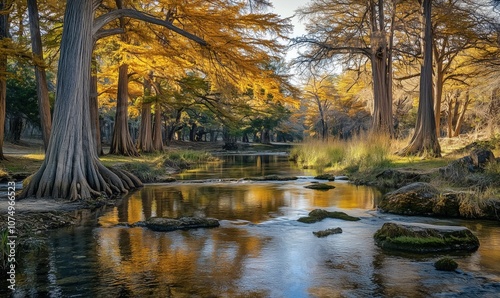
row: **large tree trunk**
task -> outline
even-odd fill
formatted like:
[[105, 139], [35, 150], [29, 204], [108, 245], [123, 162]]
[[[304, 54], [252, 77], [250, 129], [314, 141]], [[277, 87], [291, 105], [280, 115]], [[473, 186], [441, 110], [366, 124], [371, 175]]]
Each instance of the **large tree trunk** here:
[[179, 124], [181, 119], [183, 108], [180, 108], [175, 111], [176, 113], [176, 117], [175, 121], [172, 125], [169, 131], [168, 136], [168, 141], [170, 142], [172, 141], [175, 134], [181, 127], [179, 127]]
[[152, 85], [151, 84], [151, 77], [145, 77], [143, 83], [144, 93], [141, 110], [141, 119], [139, 131], [139, 136], [138, 145], [139, 149], [143, 152], [154, 152], [153, 144], [152, 135], [152, 130], [151, 113], [152, 103], [150, 98], [151, 94]]
[[65, 13], [58, 71], [57, 76], [57, 95], [54, 112], [53, 125], [45, 159], [40, 169], [29, 180], [29, 184], [23, 190], [21, 197], [38, 197], [61, 198], [70, 200], [87, 199], [98, 196], [124, 194], [127, 190], [143, 185], [135, 176], [123, 171], [109, 169], [102, 165], [97, 156], [91, 128], [89, 107], [92, 45], [93, 0], [68, 0]]
[[[394, 133], [392, 109], [392, 56], [390, 52], [389, 46], [392, 46], [392, 40], [387, 45], [387, 35], [385, 31], [385, 21], [383, 0], [380, 0], [376, 3], [370, 0], [371, 21], [370, 19], [371, 33], [370, 39], [371, 45], [371, 59], [373, 83], [373, 92], [374, 96], [373, 113], [372, 130], [393, 137]], [[392, 33], [388, 36], [392, 39]]]
[[[6, 103], [6, 84], [7, 62], [7, 54], [0, 50], [0, 160], [4, 160], [3, 148], [5, 132]], [[5, 0], [0, 0], [0, 10], [3, 12], [0, 16], [0, 42], [4, 39], [9, 37], [9, 15], [7, 12], [10, 8]]]
[[400, 154], [405, 155], [413, 155], [437, 157], [441, 156], [441, 151], [436, 132], [436, 124], [434, 115], [433, 96], [432, 67], [432, 42], [431, 19], [431, 0], [423, 0], [424, 23], [424, 36], [423, 40], [424, 48], [424, 62], [421, 69], [420, 82], [420, 88], [419, 105], [417, 115], [417, 121], [414, 134], [408, 146], [401, 150]]
[[434, 95], [435, 93], [434, 102], [434, 108], [436, 127], [438, 137], [442, 136], [441, 135], [441, 108], [444, 79], [443, 66], [443, 62], [441, 61], [437, 61], [436, 64], [435, 86], [435, 90]]
[[128, 125], [128, 64], [122, 64], [119, 68], [117, 103], [115, 120], [112, 141], [110, 150], [110, 154], [114, 154], [128, 156], [137, 156], [139, 155], [131, 138]]
[[50, 108], [49, 94], [48, 90], [46, 73], [44, 67], [39, 65], [44, 61], [42, 43], [39, 24], [39, 17], [37, 0], [27, 0], [29, 17], [31, 39], [33, 55], [36, 60], [35, 63], [35, 74], [37, 85], [37, 92], [39, 111], [41, 126], [42, 136], [44, 144], [44, 148], [47, 149], [48, 145], [52, 121], [51, 119]]
[[161, 104], [158, 102], [156, 102], [155, 107], [154, 119], [153, 138], [153, 149], [156, 151], [163, 151], [163, 147], [162, 128], [162, 121]]
[[143, 102], [141, 110], [141, 119], [138, 144], [139, 149], [142, 152], [154, 152], [153, 146], [152, 135], [152, 123], [151, 118], [152, 102]]

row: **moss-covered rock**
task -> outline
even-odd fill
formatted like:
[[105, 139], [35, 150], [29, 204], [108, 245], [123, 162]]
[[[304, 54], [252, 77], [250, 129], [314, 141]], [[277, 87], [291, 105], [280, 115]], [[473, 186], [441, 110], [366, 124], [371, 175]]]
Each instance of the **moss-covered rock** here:
[[448, 257], [444, 257], [435, 262], [434, 265], [437, 270], [444, 271], [454, 271], [458, 268], [458, 264], [452, 259]]
[[356, 221], [360, 220], [360, 218], [351, 216], [343, 212], [335, 211], [329, 211], [321, 209], [314, 209], [316, 210], [311, 211], [307, 217], [302, 217], [298, 219], [299, 222], [308, 223], [314, 223], [322, 220], [326, 218], [330, 218], [339, 219], [350, 221]]
[[384, 249], [397, 250], [410, 252], [425, 253], [451, 251], [476, 251], [479, 247], [479, 240], [470, 230], [464, 227], [456, 226], [443, 226], [415, 223], [404, 223], [388, 222], [383, 225], [382, 228], [377, 231], [374, 236], [375, 241], [378, 246]]
[[409, 215], [433, 215], [433, 208], [439, 195], [439, 191], [430, 184], [422, 182], [416, 182], [401, 188], [395, 191], [387, 193], [382, 199], [378, 205], [379, 211], [398, 214]]
[[207, 228], [217, 227], [220, 225], [218, 220], [213, 218], [191, 217], [182, 217], [178, 219], [159, 217], [150, 217], [146, 222], [137, 225], [143, 225], [152, 230], [157, 231], [162, 231], [166, 232], [171, 231], [182, 229]]
[[311, 184], [303, 187], [310, 189], [319, 190], [327, 190], [334, 189], [335, 187], [335, 186], [323, 183], [313, 183]]
[[333, 234], [337, 234], [342, 233], [342, 229], [339, 227], [335, 228], [332, 228], [324, 230], [318, 231], [313, 232], [314, 235], [319, 238], [326, 237]]

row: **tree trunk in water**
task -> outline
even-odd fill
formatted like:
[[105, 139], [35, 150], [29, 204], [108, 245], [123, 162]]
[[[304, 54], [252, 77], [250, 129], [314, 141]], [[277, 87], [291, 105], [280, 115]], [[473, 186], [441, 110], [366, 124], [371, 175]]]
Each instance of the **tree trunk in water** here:
[[110, 151], [110, 154], [114, 154], [128, 156], [139, 156], [139, 155], [131, 138], [128, 123], [128, 64], [122, 64], [119, 68], [118, 90], [117, 99], [117, 103], [115, 121]]
[[[370, 0], [371, 18], [371, 34], [370, 38], [371, 46], [371, 57], [373, 84], [373, 92], [374, 98], [373, 113], [372, 130], [393, 137], [394, 133], [392, 110], [392, 55], [390, 54], [387, 42], [387, 35], [385, 31], [385, 27], [383, 1], [379, 0], [377, 4]], [[389, 45], [392, 46], [391, 39]], [[391, 33], [390, 38], [393, 38]]]
[[441, 151], [436, 132], [436, 124], [434, 115], [433, 96], [432, 67], [432, 42], [431, 19], [431, 0], [423, 0], [424, 22], [424, 62], [421, 69], [420, 82], [420, 88], [419, 105], [417, 115], [417, 121], [414, 134], [408, 146], [401, 150], [400, 154], [405, 155], [413, 155], [439, 157], [441, 156]]
[[[6, 84], [7, 62], [7, 55], [3, 53], [0, 53], [0, 160], [4, 160], [3, 148], [5, 132], [6, 103]], [[9, 37], [9, 13], [4, 13], [0, 15], [0, 42], [4, 39]], [[10, 8], [5, 0], [0, 0], [0, 11], [8, 11]]]
[[158, 101], [155, 105], [154, 121], [153, 134], [153, 149], [156, 151], [163, 151], [163, 147], [162, 128], [162, 119], [161, 106], [159, 102]]
[[139, 136], [138, 145], [139, 149], [143, 152], [153, 152], [152, 129], [151, 116], [151, 112], [152, 102], [150, 101], [151, 91], [152, 85], [151, 84], [150, 77], [145, 77], [143, 83], [144, 93], [141, 110], [141, 119], [139, 131]]
[[54, 112], [53, 125], [44, 161], [40, 169], [29, 179], [29, 183], [23, 190], [21, 197], [52, 198], [60, 198], [72, 200], [81, 199], [85, 200], [102, 195], [117, 195], [126, 193], [130, 189], [142, 186], [141, 182], [134, 176], [124, 171], [109, 169], [102, 165], [97, 156], [91, 128], [89, 99], [90, 94], [92, 39], [93, 0], [68, 0], [65, 13], [61, 46], [59, 65], [57, 76], [57, 95]]
[[27, 0], [32, 48], [35, 60], [36, 59], [40, 61], [35, 61], [35, 74], [37, 86], [37, 92], [39, 111], [43, 141], [45, 150], [47, 149], [50, 135], [51, 125], [50, 103], [45, 68], [38, 65], [43, 62], [43, 51], [39, 23], [39, 16], [37, 0]]
[[96, 70], [92, 70], [91, 81], [91, 89], [89, 98], [90, 106], [91, 130], [94, 137], [95, 147], [97, 155], [100, 156], [104, 154], [102, 147], [101, 140], [101, 133], [99, 117], [98, 102], [98, 96], [97, 75]]

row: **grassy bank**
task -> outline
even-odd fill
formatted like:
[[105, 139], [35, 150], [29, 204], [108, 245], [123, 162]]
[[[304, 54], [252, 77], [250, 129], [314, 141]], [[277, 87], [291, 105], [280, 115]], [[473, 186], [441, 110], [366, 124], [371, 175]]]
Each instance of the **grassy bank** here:
[[304, 168], [314, 168], [320, 171], [332, 171], [337, 172], [342, 171], [346, 171], [350, 173], [361, 171], [368, 171], [375, 168], [380, 168], [392, 166], [393, 158], [391, 152], [390, 140], [384, 136], [361, 135], [348, 140], [334, 140], [326, 142], [316, 141], [310, 141], [294, 147], [290, 153], [291, 159], [295, 161], [298, 165]]
[[[144, 153], [137, 157], [132, 157], [113, 155], [107, 155], [100, 157], [103, 164], [109, 167], [118, 167], [129, 171], [137, 176], [144, 182], [154, 182], [167, 180], [171, 174], [187, 169], [201, 163], [212, 162], [216, 162], [218, 159], [208, 152], [188, 149], [179, 149], [178, 148], [159, 153]], [[20, 180], [36, 172], [40, 167], [43, 161], [44, 157], [43, 153], [22, 154], [7, 156], [8, 159], [0, 162], [0, 179], [8, 179]]]

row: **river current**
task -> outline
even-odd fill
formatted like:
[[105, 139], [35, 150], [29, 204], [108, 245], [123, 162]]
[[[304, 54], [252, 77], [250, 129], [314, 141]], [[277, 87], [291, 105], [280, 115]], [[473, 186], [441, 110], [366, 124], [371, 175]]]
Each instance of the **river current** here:
[[[500, 291], [500, 222], [409, 217], [380, 213], [375, 209], [381, 193], [370, 187], [352, 185], [345, 181], [327, 182], [336, 188], [325, 192], [303, 188], [314, 180], [315, 171], [298, 169], [288, 161], [286, 154], [221, 155], [223, 162], [211, 164], [179, 174], [176, 183], [147, 185], [123, 199], [114, 207], [107, 208], [83, 225], [49, 232], [47, 243], [48, 249], [33, 256], [27, 255], [22, 262], [22, 270], [17, 277], [16, 297], [496, 297]], [[386, 252], [374, 245], [373, 234], [388, 220], [467, 226], [479, 237], [481, 244], [479, 251], [469, 254], [446, 254], [418, 255]], [[179, 217], [184, 216], [204, 216], [218, 218], [222, 224], [219, 228], [157, 232], [129, 225], [153, 216]], [[301, 223], [296, 220], [316, 208], [345, 212], [362, 218], [356, 222], [328, 219], [312, 224]], [[444, 256], [451, 256], [460, 264], [457, 272], [442, 272], [434, 269], [433, 262]], [[298, 181], [254, 182], [239, 178], [268, 175], [298, 175]], [[319, 239], [311, 232], [339, 226], [344, 232]], [[0, 294], [5, 294], [6, 283], [2, 280]]]

